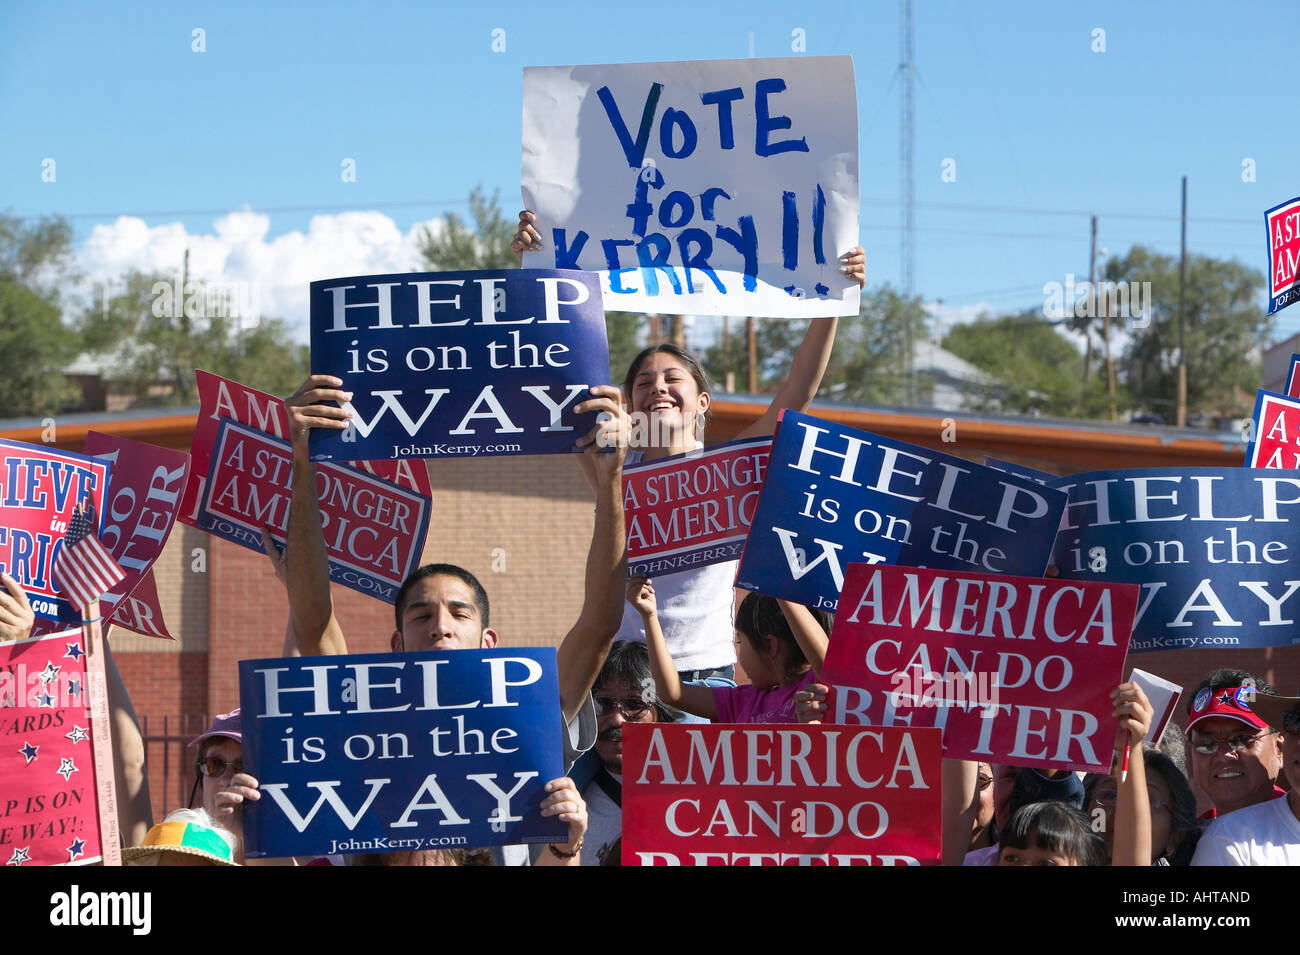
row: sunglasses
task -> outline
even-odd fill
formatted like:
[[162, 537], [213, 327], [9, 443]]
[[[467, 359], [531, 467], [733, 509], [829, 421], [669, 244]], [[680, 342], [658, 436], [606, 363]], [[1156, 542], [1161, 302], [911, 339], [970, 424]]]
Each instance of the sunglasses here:
[[243, 769], [242, 758], [228, 762], [214, 756], [208, 756], [196, 763], [199, 774], [214, 778], [220, 778], [228, 772], [232, 775], [241, 773]]
[[633, 721], [644, 718], [652, 709], [654, 705], [639, 698], [631, 698], [620, 700], [602, 696], [597, 696], [592, 699], [597, 716], [612, 715], [616, 710], [621, 711], [625, 719]]
[[1264, 730], [1252, 735], [1242, 734], [1223, 739], [1212, 737], [1190, 736], [1189, 742], [1194, 752], [1201, 755], [1212, 756], [1217, 754], [1222, 746], [1226, 744], [1230, 751], [1235, 754], [1239, 754], [1250, 749], [1252, 745], [1260, 739], [1269, 734], [1270, 730]]

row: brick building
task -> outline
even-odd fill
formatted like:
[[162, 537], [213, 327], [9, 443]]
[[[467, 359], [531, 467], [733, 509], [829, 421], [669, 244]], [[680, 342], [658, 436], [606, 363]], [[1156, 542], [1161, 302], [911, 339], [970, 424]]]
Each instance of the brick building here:
[[[179, 743], [204, 729], [209, 716], [238, 706], [237, 660], [280, 655], [288, 605], [265, 557], [177, 523], [155, 571], [165, 621], [177, 639], [172, 643], [113, 628], [112, 647], [137, 711], [147, 727], [155, 815], [184, 802], [193, 778], [190, 753]], [[575, 462], [559, 455], [432, 461], [433, 513], [423, 558], [461, 564], [482, 578], [492, 598], [491, 621], [506, 645], [555, 645], [574, 620], [580, 604], [583, 564], [592, 528], [592, 498]], [[1203, 432], [932, 412], [816, 406], [813, 413], [848, 425], [979, 461], [986, 454], [1060, 474], [1107, 468], [1169, 466], [1241, 466], [1245, 445]], [[1137, 663], [1183, 685], [1193, 685], [1214, 666], [1231, 663], [1256, 672], [1289, 693], [1300, 689], [1300, 647], [1238, 651], [1184, 650], [1142, 655]], [[89, 428], [184, 451], [190, 447], [196, 412], [192, 410], [59, 418], [52, 445], [79, 452]], [[336, 586], [336, 609], [355, 651], [386, 651], [393, 624], [391, 606]], [[715, 401], [709, 441], [727, 441], [761, 413], [767, 399]], [[40, 421], [0, 423], [0, 437], [37, 444], [50, 435]]]

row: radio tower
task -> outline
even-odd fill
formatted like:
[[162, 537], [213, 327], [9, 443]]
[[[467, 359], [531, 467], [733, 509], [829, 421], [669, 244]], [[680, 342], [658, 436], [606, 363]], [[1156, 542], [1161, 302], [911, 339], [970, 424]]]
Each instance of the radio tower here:
[[[910, 300], [914, 293], [914, 266], [915, 248], [914, 225], [915, 196], [914, 153], [914, 114], [915, 68], [913, 41], [912, 0], [900, 0], [900, 191], [900, 263], [902, 294]], [[904, 322], [904, 340], [905, 344], [904, 367], [907, 405], [912, 405], [915, 399], [913, 370], [914, 358], [913, 323]]]

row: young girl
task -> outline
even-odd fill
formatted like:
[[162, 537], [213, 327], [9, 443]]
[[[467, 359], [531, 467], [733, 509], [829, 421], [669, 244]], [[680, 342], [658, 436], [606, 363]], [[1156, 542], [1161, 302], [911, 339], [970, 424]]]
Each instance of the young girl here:
[[636, 577], [628, 583], [628, 600], [640, 615], [644, 625], [657, 692], [661, 701], [707, 720], [728, 723], [797, 723], [794, 694], [815, 680], [824, 663], [828, 643], [829, 617], [823, 612], [815, 612], [802, 605], [754, 593], [747, 594], [735, 616], [736, 645], [742, 667], [752, 682], [746, 686], [710, 686], [682, 682], [657, 621], [655, 586], [644, 577]]
[[[645, 435], [648, 441], [642, 448], [633, 443], [625, 464], [654, 460], [701, 449], [711, 399], [708, 380], [697, 358], [670, 343], [647, 347], [633, 360], [624, 381], [621, 403], [614, 389], [597, 386], [599, 396], [574, 406], [574, 413], [605, 412], [623, 416], [634, 415], [633, 439]], [[736, 659], [730, 634], [737, 562], [731, 561], [656, 577], [659, 621], [673, 660], [686, 680], [731, 679]], [[828, 362], [837, 325], [837, 318], [809, 320], [807, 331], [795, 355], [788, 376], [761, 418], [738, 435], [737, 439], [772, 435], [782, 409], [806, 411], [817, 391]], [[511, 247], [517, 255], [543, 248], [535, 214], [524, 210]], [[857, 246], [839, 258], [840, 271], [861, 286], [865, 284], [865, 252]], [[616, 639], [645, 642], [647, 635], [632, 614], [626, 614]], [[579, 458], [589, 483], [593, 483], [592, 466], [585, 458]]]
[[1014, 814], [1001, 837], [998, 866], [1099, 866], [1105, 864], [1105, 847], [1100, 836], [1092, 831], [1089, 818], [1079, 810], [1058, 801], [1043, 801], [1025, 805]]

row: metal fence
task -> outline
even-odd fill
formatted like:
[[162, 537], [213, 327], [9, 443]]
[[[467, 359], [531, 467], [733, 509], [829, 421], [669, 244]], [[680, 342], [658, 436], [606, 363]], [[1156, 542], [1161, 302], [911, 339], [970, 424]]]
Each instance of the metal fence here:
[[178, 717], [163, 715], [160, 726], [158, 720], [151, 721], [147, 715], [141, 716], [141, 729], [145, 746], [154, 818], [160, 821], [167, 812], [188, 806], [191, 792], [195, 780], [194, 753], [186, 747], [189, 742], [208, 728], [209, 720], [206, 715], [182, 714]]

